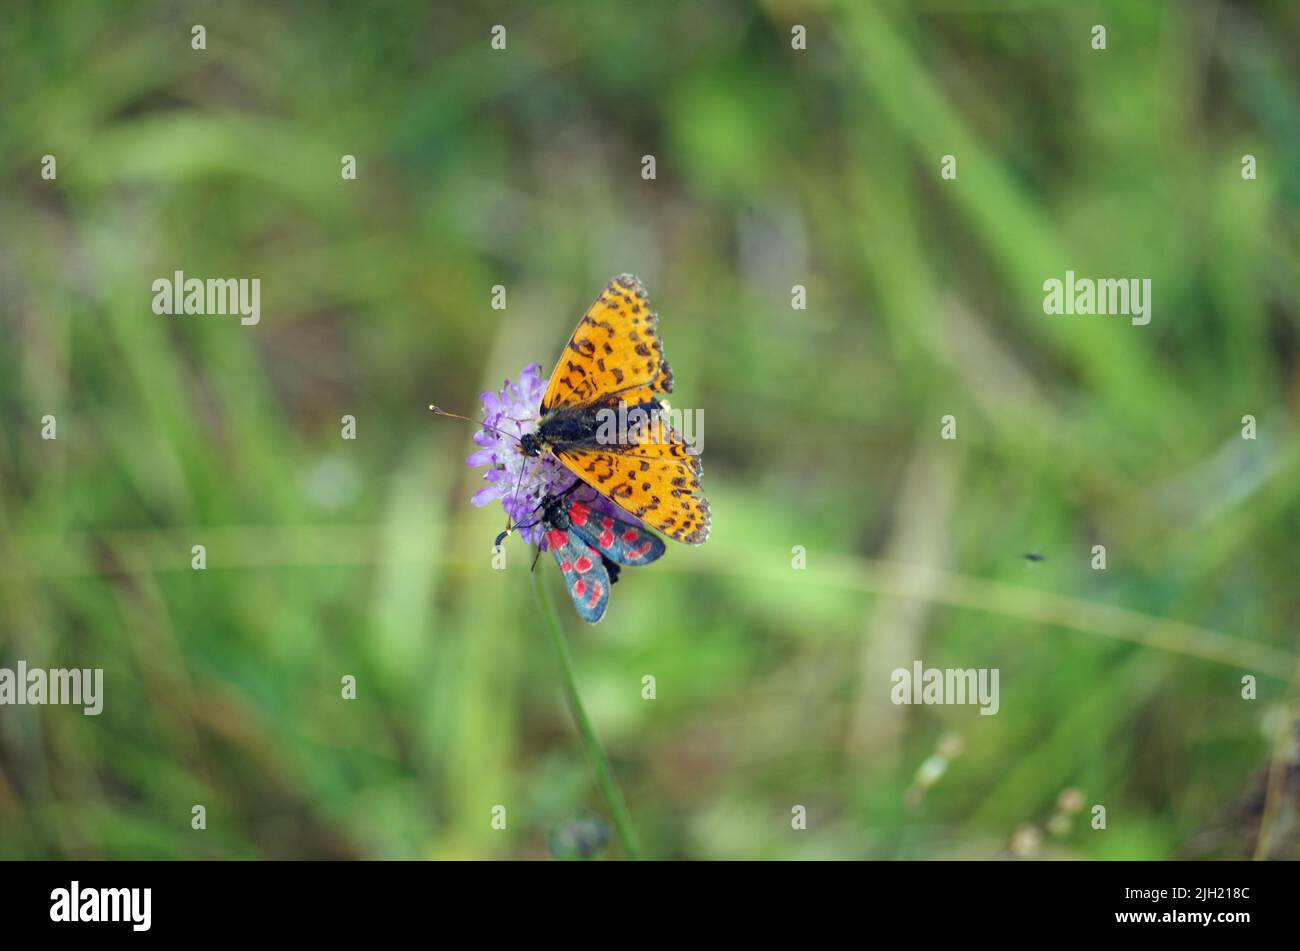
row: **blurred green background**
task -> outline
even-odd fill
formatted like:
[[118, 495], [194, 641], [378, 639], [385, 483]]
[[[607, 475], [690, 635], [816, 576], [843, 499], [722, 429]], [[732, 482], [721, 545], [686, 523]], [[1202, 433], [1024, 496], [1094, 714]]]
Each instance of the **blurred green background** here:
[[[1300, 761], [1288, 744], [1300, 612], [1300, 273], [1300, 5], [1278, 2], [713, 3], [511, 4], [6, 3], [0, 40], [0, 665], [104, 667], [105, 712], [94, 718], [67, 707], [0, 707], [0, 857], [546, 857], [573, 821], [609, 819], [567, 712], [518, 539], [505, 572], [490, 567], [500, 508], [472, 509], [471, 425], [431, 417], [428, 402], [474, 415], [480, 393], [535, 360], [548, 371], [578, 316], [613, 273], [638, 273], [659, 312], [679, 407], [702, 408], [712, 540], [625, 575], [597, 628], [558, 603], [595, 728], [608, 749], [646, 856], [665, 858], [1296, 856]], [[931, 666], [1000, 668], [1001, 711], [892, 705], [890, 671], [918, 659]], [[262, 321], [153, 315], [151, 282], [180, 268], [189, 276], [261, 278]], [[1043, 314], [1044, 280], [1079, 275], [1153, 280], [1152, 321]], [[492, 25], [507, 27], [507, 50], [489, 48]], [[206, 545], [207, 570], [190, 569], [192, 545]], [[207, 50], [191, 50], [191, 25], [205, 25]], [[1242, 155], [1257, 157], [1258, 180], [1242, 180]], [[57, 180], [40, 178], [42, 155], [57, 157]], [[939, 439], [945, 414], [957, 417], [958, 439]], [[206, 806], [207, 830], [191, 830], [192, 805]], [[1089, 828], [1092, 805], [1106, 806], [1106, 830]], [[1106, 25], [1107, 50], [1091, 49], [1093, 24]], [[357, 700], [340, 698], [342, 676], [357, 677]], [[341, 439], [342, 415], [356, 416], [357, 440]], [[1258, 700], [1241, 699], [1244, 675], [1258, 678]], [[943, 155], [957, 157], [957, 179], [940, 179]], [[807, 50], [790, 48], [794, 24], [807, 27]], [[342, 155], [356, 156], [357, 180], [340, 177]], [[1243, 415], [1258, 419], [1258, 439], [1241, 439]], [[794, 284], [807, 287], [807, 310], [791, 309]], [[537, 564], [563, 599], [550, 559]]]

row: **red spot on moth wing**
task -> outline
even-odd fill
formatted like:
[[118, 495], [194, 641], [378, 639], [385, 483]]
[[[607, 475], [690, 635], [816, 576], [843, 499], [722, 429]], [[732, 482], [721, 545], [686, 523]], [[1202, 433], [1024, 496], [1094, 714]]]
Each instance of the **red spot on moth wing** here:
[[580, 557], [574, 562], [574, 566], [579, 573], [584, 573], [591, 569], [593, 563], [591, 559], [584, 555]]
[[[591, 587], [591, 594], [587, 603], [589, 608], [594, 608], [599, 601], [603, 591], [603, 586], [598, 583], [594, 583]], [[580, 580], [579, 584], [583, 583]], [[577, 590], [575, 585], [575, 592]]]
[[629, 529], [622, 533], [622, 537], [623, 541], [630, 544], [636, 542], [640, 536], [640, 533], [634, 529]]
[[607, 529], [599, 537], [598, 542], [601, 547], [608, 549], [614, 544], [614, 536], [612, 532]]
[[630, 549], [627, 553], [629, 557], [638, 559], [645, 556], [651, 549], [652, 545], [650, 541], [646, 541], [640, 546], [634, 549]]
[[601, 526], [604, 530], [608, 530], [612, 529], [614, 521], [612, 517], [606, 515], [602, 520]]
[[585, 526], [588, 520], [591, 511], [590, 506], [584, 503], [575, 501], [571, 505], [569, 509], [569, 516], [572, 523], [581, 526]]
[[560, 566], [562, 571], [566, 573], [572, 570], [573, 566], [571, 561], [566, 559], [562, 561]]
[[586, 590], [586, 584], [584, 580], [580, 578], [574, 584], [572, 590], [574, 595], [579, 596], [583, 595]]
[[549, 546], [552, 551], [558, 551], [566, 545], [567, 541], [567, 536], [565, 532], [557, 529], [552, 529], [547, 531], [546, 536]]

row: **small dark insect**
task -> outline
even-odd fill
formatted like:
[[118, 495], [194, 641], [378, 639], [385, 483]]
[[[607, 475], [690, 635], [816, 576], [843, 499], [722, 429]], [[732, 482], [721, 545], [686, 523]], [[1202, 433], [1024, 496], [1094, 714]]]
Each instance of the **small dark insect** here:
[[583, 818], [572, 821], [549, 831], [547, 838], [549, 850], [554, 857], [562, 859], [587, 859], [592, 857], [605, 847], [609, 838], [609, 828], [598, 819]]
[[1023, 556], [1025, 560], [1033, 562], [1041, 562], [1046, 560], [1046, 556], [1037, 552], [1030, 552]]

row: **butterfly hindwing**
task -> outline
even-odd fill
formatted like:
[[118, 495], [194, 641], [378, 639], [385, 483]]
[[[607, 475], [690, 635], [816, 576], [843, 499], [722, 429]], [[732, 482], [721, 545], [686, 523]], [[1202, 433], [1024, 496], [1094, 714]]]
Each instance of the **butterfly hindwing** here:
[[[689, 544], [702, 544], [709, 536], [710, 512], [700, 486], [698, 457], [684, 453], [680, 456], [669, 454], [671, 446], [652, 447], [661, 451], [656, 455], [638, 456], [606, 450], [575, 450], [557, 452], [560, 461], [596, 490], [653, 528], [677, 541]], [[652, 452], [651, 447], [641, 447], [639, 451]]]
[[618, 565], [638, 566], [648, 564], [660, 558], [665, 552], [664, 542], [655, 535], [629, 522], [592, 509], [587, 503], [574, 500], [567, 506], [571, 528], [589, 545], [610, 561]]
[[582, 317], [558, 360], [541, 403], [541, 414], [557, 408], [622, 400], [630, 406], [654, 400], [655, 394], [672, 392], [672, 372], [663, 355], [663, 347], [657, 331], [658, 319], [639, 280], [634, 275], [624, 274], [612, 279]]
[[580, 616], [590, 623], [596, 623], [603, 617], [609, 600], [610, 579], [601, 555], [590, 548], [580, 535], [570, 529], [566, 531], [556, 527], [549, 527], [545, 534], [548, 546], [562, 571], [567, 589]]
[[700, 544], [708, 539], [711, 515], [699, 479], [702, 466], [699, 456], [689, 452], [686, 443], [659, 412], [629, 429], [625, 443], [598, 448], [572, 447], [556, 451], [556, 458], [586, 483], [630, 513], [674, 540], [689, 544]]

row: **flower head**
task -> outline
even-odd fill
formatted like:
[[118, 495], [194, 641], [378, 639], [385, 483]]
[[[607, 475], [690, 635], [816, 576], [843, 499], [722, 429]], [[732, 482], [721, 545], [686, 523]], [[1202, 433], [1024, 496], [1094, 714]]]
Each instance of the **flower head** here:
[[[490, 484], [476, 491], [471, 499], [472, 505], [482, 506], [498, 500], [525, 542], [545, 548], [544, 526], [540, 524], [540, 504], [544, 496], [568, 493], [579, 479], [551, 455], [528, 456], [521, 450], [519, 438], [537, 429], [539, 407], [546, 388], [540, 374], [540, 365], [535, 363], [524, 367], [517, 383], [506, 380], [500, 393], [486, 392], [480, 394], [484, 410], [483, 427], [473, 437], [479, 448], [466, 459], [471, 467], [488, 466], [484, 478]], [[596, 511], [612, 515], [639, 528], [643, 523], [588, 486], [581, 486], [574, 490], [575, 497], [589, 504]]]
[[519, 438], [537, 428], [537, 411], [546, 387], [540, 375], [540, 365], [535, 363], [524, 367], [517, 383], [506, 380], [500, 393], [486, 392], [481, 394], [485, 427], [474, 435], [474, 441], [480, 448], [467, 458], [468, 465], [490, 467], [484, 477], [489, 484], [474, 493], [471, 504], [482, 506], [498, 500], [513, 522], [523, 526], [519, 532], [526, 542], [537, 545], [544, 531], [540, 524], [533, 525], [539, 514], [538, 507], [544, 495], [560, 493], [570, 488], [578, 479], [550, 455], [526, 456], [520, 448]]

